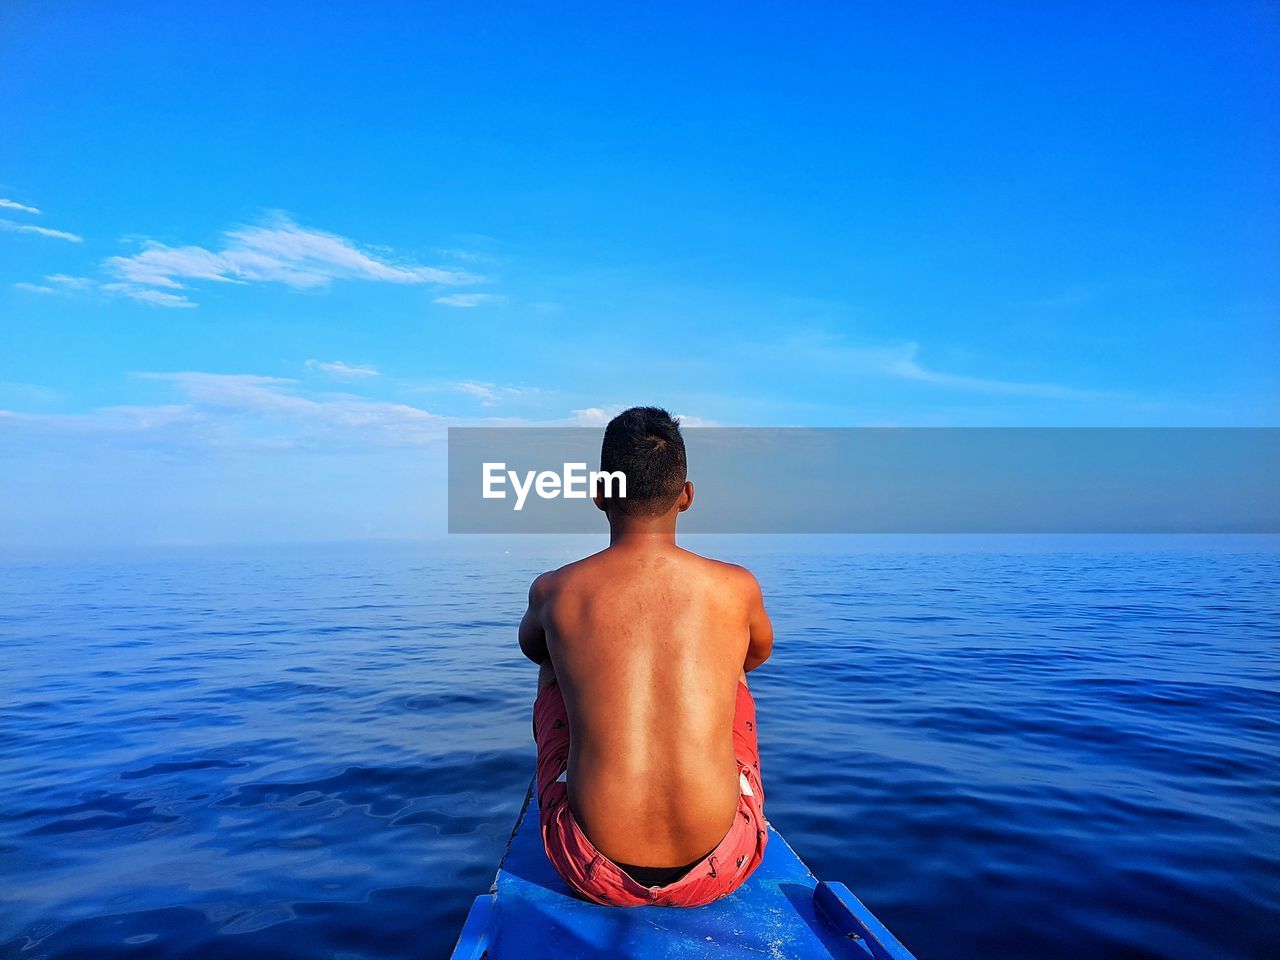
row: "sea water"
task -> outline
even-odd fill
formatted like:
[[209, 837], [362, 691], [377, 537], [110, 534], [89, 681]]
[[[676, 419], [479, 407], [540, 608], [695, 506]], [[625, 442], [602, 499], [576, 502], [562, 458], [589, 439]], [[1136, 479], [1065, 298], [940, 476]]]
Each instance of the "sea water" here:
[[[487, 889], [533, 770], [530, 709], [536, 670], [519, 655], [515, 633], [531, 576], [570, 557], [570, 549], [526, 537], [517, 551], [484, 539], [423, 544], [142, 550], [109, 556], [44, 555], [0, 561], [0, 956], [28, 958], [407, 958], [447, 956], [472, 899]], [[923, 960], [1010, 958], [1277, 957], [1280, 946], [1280, 551], [1256, 541], [992, 542], [725, 540], [717, 549], [758, 573], [777, 632], [774, 657], [754, 674], [767, 814], [819, 877], [845, 882]]]

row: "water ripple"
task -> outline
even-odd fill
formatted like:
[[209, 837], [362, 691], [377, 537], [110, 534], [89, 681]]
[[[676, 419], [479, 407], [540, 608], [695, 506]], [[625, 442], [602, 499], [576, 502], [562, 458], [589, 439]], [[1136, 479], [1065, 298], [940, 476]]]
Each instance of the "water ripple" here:
[[[394, 549], [236, 557], [189, 554], [108, 564], [78, 561], [6, 566], [0, 620], [7, 669], [0, 675], [0, 861], [8, 901], [0, 915], [0, 955], [28, 958], [400, 958], [445, 956], [471, 899], [488, 885], [533, 766], [528, 714], [534, 673], [515, 648], [514, 631], [530, 578], [565, 558]], [[755, 675], [768, 814], [819, 875], [846, 881], [922, 958], [1266, 957], [1280, 939], [1280, 835], [1273, 802], [1280, 793], [1280, 563], [1273, 552], [744, 553], [764, 586], [779, 638], [773, 661]]]

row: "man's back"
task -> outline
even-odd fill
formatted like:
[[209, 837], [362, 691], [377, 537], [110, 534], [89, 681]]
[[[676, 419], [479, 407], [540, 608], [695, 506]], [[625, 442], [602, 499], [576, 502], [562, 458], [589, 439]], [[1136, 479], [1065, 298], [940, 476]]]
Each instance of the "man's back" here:
[[532, 726], [537, 747], [537, 791], [544, 848], [558, 875], [581, 895], [599, 904], [698, 906], [733, 892], [761, 864], [768, 837], [753, 700], [744, 675], [769, 658], [773, 638], [758, 584], [746, 570], [692, 554], [675, 546], [676, 519], [692, 505], [694, 495], [678, 421], [659, 407], [633, 407], [614, 417], [606, 428], [601, 451], [601, 475], [622, 476], [617, 492], [599, 482], [593, 500], [609, 521], [609, 548], [536, 579], [519, 630], [520, 649], [541, 668]]
[[755, 579], [742, 568], [702, 558], [659, 538], [622, 543], [538, 579], [532, 592], [551, 661], [567, 707], [571, 737], [567, 784], [570, 804], [584, 831], [599, 851], [616, 862], [644, 865], [678, 865], [704, 856], [724, 837], [734, 818], [740, 791], [732, 735], [737, 683], [750, 665], [753, 620], [757, 662], [768, 655], [763, 606]]

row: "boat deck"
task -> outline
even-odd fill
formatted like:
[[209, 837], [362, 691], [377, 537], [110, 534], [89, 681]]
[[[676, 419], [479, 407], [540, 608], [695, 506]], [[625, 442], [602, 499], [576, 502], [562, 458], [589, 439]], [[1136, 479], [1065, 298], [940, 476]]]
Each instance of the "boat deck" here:
[[912, 956], [842, 884], [818, 881], [772, 826], [764, 860], [746, 883], [729, 896], [700, 908], [645, 907], [623, 908], [601, 906], [576, 898], [552, 868], [543, 851], [532, 784], [490, 892], [476, 898], [454, 952], [452, 960], [576, 960], [588, 958], [663, 960], [682, 958], [854, 958], [858, 960], [913, 960]]

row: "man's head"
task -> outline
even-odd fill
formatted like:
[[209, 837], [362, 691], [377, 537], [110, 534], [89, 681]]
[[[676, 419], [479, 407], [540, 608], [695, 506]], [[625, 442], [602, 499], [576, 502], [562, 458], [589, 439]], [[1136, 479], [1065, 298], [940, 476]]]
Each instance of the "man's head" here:
[[654, 407], [633, 407], [614, 417], [606, 427], [601, 450], [601, 472], [621, 471], [626, 477], [626, 497], [603, 500], [597, 496], [597, 504], [611, 514], [630, 519], [648, 519], [687, 509], [692, 500], [692, 485], [686, 481], [687, 468], [685, 448], [678, 421], [665, 410]]

